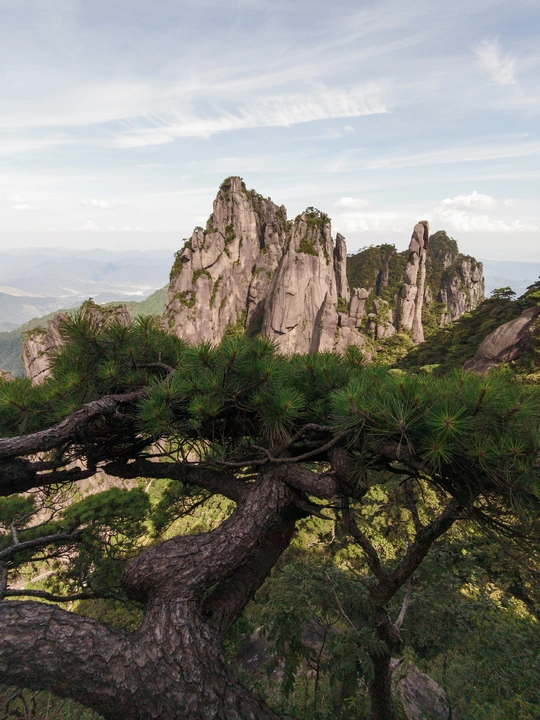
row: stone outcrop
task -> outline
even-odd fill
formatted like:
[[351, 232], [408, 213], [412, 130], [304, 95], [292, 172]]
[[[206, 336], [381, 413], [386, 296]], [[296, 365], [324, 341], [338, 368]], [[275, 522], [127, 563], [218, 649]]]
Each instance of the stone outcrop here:
[[67, 315], [63, 313], [57, 313], [48, 322], [46, 330], [42, 328], [37, 328], [29, 332], [23, 339], [23, 348], [22, 357], [25, 370], [26, 376], [30, 378], [33, 384], [40, 384], [49, 376], [51, 363], [54, 353], [60, 348], [63, 343], [61, 332], [61, 324], [67, 319]]
[[[22, 357], [26, 374], [31, 380], [33, 384], [40, 384], [50, 375], [52, 359], [64, 343], [62, 332], [62, 325], [69, 317], [64, 313], [57, 313], [48, 321], [47, 328], [37, 328], [31, 331], [24, 336]], [[126, 305], [122, 305], [109, 308], [100, 307], [91, 301], [88, 301], [81, 306], [80, 312], [82, 317], [87, 319], [91, 322], [100, 325], [118, 321], [126, 325], [132, 320]]]
[[475, 356], [464, 364], [463, 369], [482, 373], [486, 373], [503, 362], [507, 362], [518, 358], [530, 337], [535, 318], [540, 314], [540, 307], [533, 307], [527, 309], [518, 317], [500, 326], [485, 338], [480, 345]]
[[392, 688], [394, 695], [398, 696], [407, 720], [449, 720], [447, 719], [460, 720], [455, 708], [450, 708], [449, 700], [444, 690], [430, 677], [422, 672], [410, 661], [404, 668], [398, 659], [391, 659], [391, 665], [393, 676]]
[[368, 290], [361, 288], [354, 288], [352, 292], [351, 299], [349, 305], [349, 316], [355, 328], [360, 328], [363, 320], [366, 314], [365, 308], [367, 299], [369, 296]]
[[14, 375], [11, 372], [0, 369], [0, 383], [5, 382], [9, 382], [15, 379]]
[[[415, 227], [408, 251], [398, 252], [393, 245], [370, 246], [348, 258], [348, 271], [349, 286], [367, 288], [366, 305], [372, 311], [374, 301], [379, 298], [388, 301], [394, 310], [395, 326], [398, 332], [409, 332], [416, 342], [421, 341], [427, 314], [430, 319], [430, 329], [434, 329], [434, 323], [443, 326], [474, 310], [484, 299], [483, 265], [473, 258], [460, 253], [456, 241], [441, 230], [428, 237], [427, 223], [421, 222]], [[418, 286], [423, 284], [423, 296]]]
[[405, 269], [403, 279], [403, 285], [399, 293], [396, 310], [395, 325], [397, 331], [410, 330], [412, 338], [415, 343], [420, 343], [424, 341], [424, 334], [422, 322], [422, 312], [424, 297], [427, 252], [429, 241], [429, 225], [427, 221], [421, 221], [415, 225], [409, 247], [409, 257]]
[[285, 208], [247, 189], [240, 178], [234, 177], [225, 181], [218, 192], [206, 229], [197, 228], [177, 256], [171, 274], [165, 319], [170, 330], [192, 343], [207, 341], [218, 342], [229, 331], [237, 329], [262, 333], [274, 340], [282, 353], [342, 350], [349, 344], [363, 345], [364, 339], [358, 328], [362, 313], [357, 301], [354, 316], [349, 313], [349, 294], [346, 271], [346, 244], [341, 234], [333, 242], [329, 217], [310, 207], [293, 221], [288, 221]]
[[441, 320], [442, 326], [459, 318], [466, 313], [476, 308], [484, 298], [484, 281], [482, 264], [471, 258], [461, 257], [454, 260], [450, 270], [443, 274], [440, 291], [438, 297], [439, 302], [444, 303], [445, 307]]
[[471, 257], [459, 253], [457, 242], [443, 231], [439, 231], [430, 237], [429, 242], [428, 265], [442, 267], [442, 273], [440, 273], [439, 288], [435, 290], [437, 301], [444, 305], [440, 322], [441, 326], [445, 325], [456, 320], [466, 313], [472, 311], [483, 301], [485, 289], [482, 264]]

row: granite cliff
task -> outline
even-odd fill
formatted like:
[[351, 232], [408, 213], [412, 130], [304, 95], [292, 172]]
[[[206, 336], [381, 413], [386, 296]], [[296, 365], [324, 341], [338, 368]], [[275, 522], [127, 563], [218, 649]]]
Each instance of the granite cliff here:
[[341, 350], [350, 344], [363, 345], [364, 338], [358, 327], [359, 309], [357, 301], [351, 316], [346, 271], [346, 248], [344, 238], [339, 235], [333, 241], [329, 217], [314, 208], [309, 208], [293, 221], [287, 221], [287, 210], [247, 188], [240, 178], [232, 177], [223, 183], [214, 202], [213, 211], [204, 230], [198, 226], [177, 256], [171, 274], [165, 317], [169, 328], [190, 342], [219, 341], [230, 329], [239, 328], [252, 333], [261, 332], [274, 340], [283, 353]]

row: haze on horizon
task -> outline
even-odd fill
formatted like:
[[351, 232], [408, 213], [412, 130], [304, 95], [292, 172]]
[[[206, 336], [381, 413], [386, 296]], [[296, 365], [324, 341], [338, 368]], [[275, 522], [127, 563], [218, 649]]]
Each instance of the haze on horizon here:
[[457, 2], [419, 0], [413, 4], [390, 1], [257, 0], [105, 1], [62, 0], [1, 0], [0, 55], [5, 70], [0, 79], [0, 250], [28, 245], [120, 249], [177, 249], [194, 226], [205, 222], [219, 183], [228, 175], [241, 175], [249, 187], [287, 206], [290, 218], [312, 204], [331, 214], [334, 230], [346, 235], [349, 250], [389, 241], [405, 249], [414, 222], [425, 218], [457, 239], [463, 252], [499, 260], [540, 261], [540, 136], [540, 76], [539, 7], [536, 0]]

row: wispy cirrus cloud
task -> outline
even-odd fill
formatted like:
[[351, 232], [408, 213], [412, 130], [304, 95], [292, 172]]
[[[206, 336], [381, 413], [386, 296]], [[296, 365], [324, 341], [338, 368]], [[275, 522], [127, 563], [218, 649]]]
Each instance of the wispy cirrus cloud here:
[[515, 74], [515, 59], [509, 54], [504, 55], [499, 44], [498, 40], [484, 39], [474, 50], [479, 62], [481, 66], [491, 77], [495, 82], [501, 85], [509, 85], [516, 84], [517, 80]]
[[377, 81], [345, 88], [323, 88], [308, 94], [290, 93], [262, 99], [239, 106], [237, 110], [224, 111], [212, 117], [198, 116], [194, 113], [187, 114], [173, 113], [148, 122], [134, 120], [124, 124], [124, 130], [116, 136], [115, 144], [121, 147], [141, 147], [164, 144], [182, 137], [208, 137], [223, 132], [261, 127], [287, 127], [301, 123], [338, 118], [350, 118], [390, 112], [390, 106], [388, 98], [389, 88], [387, 81]]

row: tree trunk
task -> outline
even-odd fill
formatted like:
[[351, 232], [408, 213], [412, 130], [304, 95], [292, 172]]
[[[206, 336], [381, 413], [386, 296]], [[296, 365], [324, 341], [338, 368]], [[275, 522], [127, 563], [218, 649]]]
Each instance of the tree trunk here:
[[398, 651], [401, 644], [399, 628], [394, 624], [389, 616], [386, 602], [380, 600], [385, 597], [388, 591], [381, 582], [378, 586], [372, 586], [370, 590], [371, 598], [372, 613], [377, 639], [384, 643], [386, 649], [382, 652], [371, 656], [374, 669], [374, 676], [369, 685], [369, 692], [371, 704], [371, 720], [392, 720], [396, 718], [391, 688], [392, 678], [390, 663], [393, 654]]
[[392, 674], [390, 668], [391, 653], [385, 653], [372, 659], [374, 667], [374, 678], [369, 684], [369, 692], [371, 704], [371, 720], [395, 720], [396, 717], [391, 689]]
[[299, 513], [294, 506], [296, 494], [267, 469], [239, 503], [234, 513], [215, 531], [196, 536], [176, 537], [148, 550], [127, 566], [123, 580], [129, 595], [145, 602], [146, 610], [141, 628], [130, 634], [52, 606], [33, 602], [0, 601], [0, 680], [7, 684], [50, 691], [60, 696], [73, 698], [111, 720], [277, 720], [278, 716], [259, 698], [240, 684], [226, 662], [221, 647], [222, 636], [238, 617], [290, 541]]

